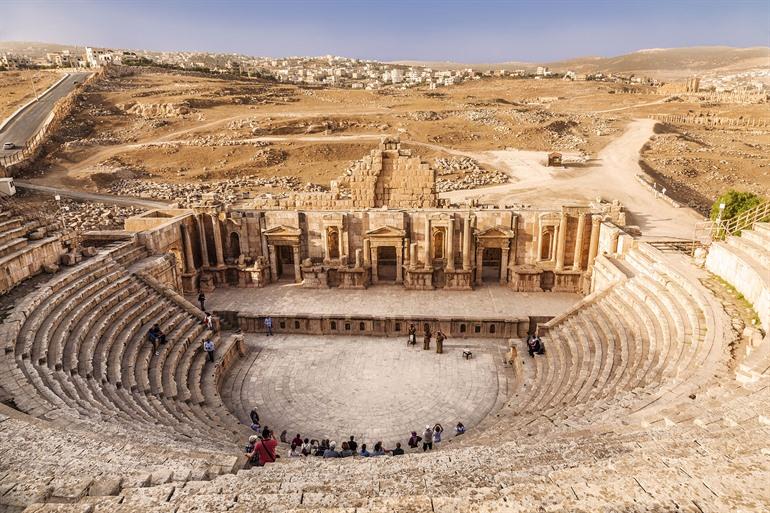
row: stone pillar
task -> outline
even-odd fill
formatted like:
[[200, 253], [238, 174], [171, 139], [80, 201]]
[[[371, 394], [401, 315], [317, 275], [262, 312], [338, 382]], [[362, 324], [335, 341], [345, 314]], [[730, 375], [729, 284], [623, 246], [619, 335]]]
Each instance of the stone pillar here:
[[355, 267], [357, 268], [361, 268], [363, 263], [362, 256], [362, 248], [361, 250], [360, 248], [355, 250]]
[[371, 263], [371, 246], [370, 239], [366, 238], [363, 242], [363, 261], [365, 266], [369, 266]]
[[293, 258], [294, 263], [295, 283], [302, 283], [301, 265], [300, 254], [300, 248], [297, 244], [297, 246], [292, 246]]
[[568, 217], [566, 212], [562, 211], [560, 222], [558, 228], [558, 238], [556, 250], [556, 260], [555, 271], [562, 271], [564, 267], [566, 244], [567, 229]]
[[409, 238], [405, 238], [402, 243], [403, 247], [404, 255], [404, 265], [411, 268], [412, 257], [411, 252], [411, 246]]
[[217, 266], [223, 266], [224, 264], [223, 248], [220, 227], [217, 214], [210, 214], [212, 224], [215, 246], [215, 250], [217, 262], [216, 261]]
[[338, 253], [340, 257], [341, 258], [347, 255], [347, 251], [345, 251], [345, 248], [343, 238], [343, 228], [341, 224], [338, 230]]
[[418, 265], [417, 254], [417, 244], [418, 243], [415, 242], [411, 243], [409, 248], [410, 256], [410, 269], [416, 269]]
[[[321, 233], [322, 237], [322, 243], [323, 249], [324, 261], [329, 261], [330, 257], [328, 245], [328, 227], [324, 226]], [[340, 257], [342, 256], [340, 252]]]
[[505, 243], [507, 244], [502, 248], [501, 254], [500, 273], [499, 281], [502, 286], [507, 283], [508, 272], [509, 248], [509, 243]]
[[276, 245], [270, 244], [268, 246], [268, 256], [272, 277], [272, 281], [278, 281], [277, 264], [277, 256], [275, 246]]
[[471, 268], [471, 231], [470, 214], [464, 219], [463, 234], [463, 246], [462, 250], [463, 262], [463, 270], [468, 272]]
[[206, 239], [205, 226], [203, 219], [204, 214], [200, 214], [197, 220], [198, 222], [199, 233], [200, 243], [202, 255], [202, 266], [206, 267], [210, 266]]
[[396, 249], [397, 262], [396, 263], [396, 283], [403, 283], [403, 263], [404, 245], [403, 241], [397, 245], [395, 249]]
[[581, 270], [583, 257], [582, 253], [584, 232], [585, 232], [585, 224], [586, 214], [581, 213], [578, 217], [578, 223], [576, 235], [575, 252], [574, 250], [573, 264], [572, 268], [577, 271]]
[[424, 256], [424, 263], [425, 269], [430, 269], [432, 266], [432, 262], [430, 256], [431, 235], [430, 230], [431, 223], [429, 218], [427, 214], [425, 216], [425, 233]]
[[187, 225], [184, 223], [181, 224], [182, 240], [184, 249], [185, 261], [185, 272], [189, 274], [195, 272], [195, 265], [191, 242], [189, 233]]
[[483, 283], [483, 277], [482, 279], [483, 269], [483, 247], [477, 245], [476, 252], [476, 283], [480, 285]]
[[447, 262], [446, 267], [447, 271], [453, 272], [455, 269], [455, 263], [454, 240], [454, 218], [450, 216], [449, 224], [447, 234], [446, 244], [447, 248]]
[[378, 260], [377, 247], [375, 246], [371, 252], [371, 279], [373, 284], [377, 284], [379, 282], [378, 267]]
[[599, 240], [599, 235], [601, 223], [601, 215], [592, 215], [591, 218], [592, 225], [591, 226], [591, 230], [589, 248], [588, 266], [592, 267], [598, 252]]

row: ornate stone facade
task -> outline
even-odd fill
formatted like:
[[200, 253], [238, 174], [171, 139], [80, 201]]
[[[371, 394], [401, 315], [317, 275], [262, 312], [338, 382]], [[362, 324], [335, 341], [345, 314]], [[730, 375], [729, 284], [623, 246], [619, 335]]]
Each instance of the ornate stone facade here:
[[[508, 286], [518, 291], [582, 291], [591, 265], [600, 248], [600, 226], [606, 214], [602, 209], [586, 206], [566, 206], [556, 211], [532, 210], [452, 208], [416, 209], [364, 209], [344, 211], [256, 210], [209, 204], [190, 210], [161, 211], [142, 215], [142, 224], [131, 221], [126, 226], [147, 229], [149, 221], [154, 221], [153, 241], [146, 241], [153, 250], [176, 253], [185, 291], [210, 290], [214, 287], [258, 287], [277, 282], [294, 282], [310, 288], [365, 288], [372, 285], [397, 284], [409, 289], [428, 290], [432, 289], [467, 290], [486, 283]], [[613, 236], [606, 228], [602, 241]]]

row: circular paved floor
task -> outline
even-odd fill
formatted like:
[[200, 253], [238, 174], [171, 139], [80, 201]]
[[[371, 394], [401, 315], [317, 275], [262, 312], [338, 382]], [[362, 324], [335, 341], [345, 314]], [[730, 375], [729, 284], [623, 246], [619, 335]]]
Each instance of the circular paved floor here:
[[[471, 429], [506, 398], [510, 369], [503, 369], [501, 357], [506, 348], [504, 340], [449, 340], [442, 355], [436, 354], [434, 345], [431, 351], [423, 351], [421, 339], [417, 347], [408, 348], [401, 338], [283, 335], [271, 337], [247, 333], [246, 341], [250, 351], [231, 375], [237, 376], [230, 405], [238, 417], [245, 421], [251, 407], [257, 406], [263, 423], [275, 430], [276, 436], [284, 429], [288, 430], [290, 440], [296, 433], [313, 438], [330, 438], [341, 442], [351, 435], [371, 446], [379, 439], [389, 446], [397, 441], [405, 442], [411, 430], [422, 432], [427, 424], [441, 423], [450, 433], [459, 420]], [[464, 347], [472, 347], [474, 358], [466, 361], [461, 355]]]

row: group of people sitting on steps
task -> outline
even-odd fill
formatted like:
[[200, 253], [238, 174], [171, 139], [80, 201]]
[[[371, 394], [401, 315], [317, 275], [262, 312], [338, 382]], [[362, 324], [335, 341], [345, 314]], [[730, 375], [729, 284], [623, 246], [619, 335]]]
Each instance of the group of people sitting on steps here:
[[[430, 343], [433, 336], [429, 323], [425, 323], [423, 327], [423, 350], [430, 350]], [[436, 344], [436, 353], [440, 354], [443, 353], [443, 343], [448, 337], [439, 329], [435, 332]], [[417, 329], [413, 323], [409, 325], [408, 334], [407, 345], [412, 346], [417, 344]]]
[[[299, 433], [289, 442], [286, 438], [287, 432], [283, 431], [280, 436], [280, 441], [290, 445], [287, 455], [290, 458], [313, 457], [329, 458], [362, 457], [374, 457], [388, 455], [396, 456], [406, 454], [401, 443], [397, 442], [394, 448], [390, 449], [383, 448], [383, 442], [378, 441], [370, 451], [365, 443], [360, 445], [352, 435], [348, 441], [343, 441], [339, 449], [336, 442], [328, 439], [319, 440], [306, 438], [303, 439]], [[250, 436], [244, 451], [251, 466], [263, 466], [268, 463], [274, 463], [280, 456], [276, 451], [279, 443], [276, 439], [272, 430], [267, 426], [260, 426], [258, 413], [255, 407], [250, 413], [251, 429], [260, 434]], [[427, 425], [422, 437], [418, 436], [413, 430], [407, 444], [411, 449], [418, 449], [421, 444], [423, 452], [431, 450], [441, 442], [444, 429], [438, 422], [433, 427]], [[463, 435], [466, 430], [462, 423], [458, 422], [455, 428], [455, 436]]]

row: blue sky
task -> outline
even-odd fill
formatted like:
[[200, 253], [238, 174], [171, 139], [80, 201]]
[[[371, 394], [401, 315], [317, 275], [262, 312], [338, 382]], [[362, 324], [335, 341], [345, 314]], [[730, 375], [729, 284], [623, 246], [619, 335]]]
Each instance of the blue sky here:
[[46, 41], [71, 44], [159, 50], [213, 51], [275, 56], [332, 54], [375, 59], [453, 60], [458, 62], [547, 61], [590, 55], [613, 56], [644, 48], [692, 46], [699, 45], [770, 46], [770, 0], [595, 0], [461, 1], [457, 0], [311, 1], [305, 0], [261, 1], [63, 0], [0, 0], [0, 40]]

